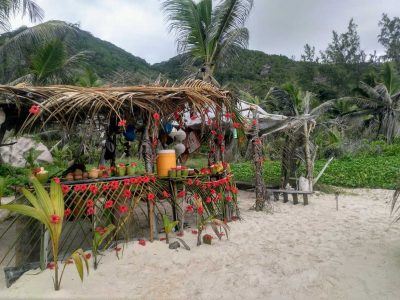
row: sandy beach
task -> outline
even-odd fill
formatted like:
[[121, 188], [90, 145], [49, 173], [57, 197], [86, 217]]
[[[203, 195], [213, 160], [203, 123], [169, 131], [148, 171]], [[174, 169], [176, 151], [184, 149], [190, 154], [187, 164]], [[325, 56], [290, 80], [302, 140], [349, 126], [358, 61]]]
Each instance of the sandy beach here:
[[28, 272], [9, 289], [0, 290], [0, 299], [130, 299], [134, 298], [143, 299], [399, 299], [400, 287], [398, 276], [400, 272], [400, 224], [390, 225], [388, 202], [392, 195], [392, 191], [382, 190], [358, 190], [348, 190], [339, 197], [339, 210], [337, 211], [334, 195], [318, 193], [311, 198], [309, 206], [275, 203], [274, 214], [249, 210], [254, 202], [254, 193], [240, 192], [240, 204], [243, 220], [231, 223], [231, 232], [229, 240], [213, 240], [213, 245], [196, 246], [196, 236], [188, 228], [183, 238], [191, 248], [191, 252], [183, 249], [170, 250], [164, 242], [158, 241], [141, 246], [136, 242], [125, 247], [122, 257], [118, 260], [114, 251], [106, 254], [97, 270], [90, 269], [90, 275], [81, 284], [74, 267], [70, 266], [63, 278], [61, 291], [53, 291], [50, 269], [35, 276], [36, 271]]

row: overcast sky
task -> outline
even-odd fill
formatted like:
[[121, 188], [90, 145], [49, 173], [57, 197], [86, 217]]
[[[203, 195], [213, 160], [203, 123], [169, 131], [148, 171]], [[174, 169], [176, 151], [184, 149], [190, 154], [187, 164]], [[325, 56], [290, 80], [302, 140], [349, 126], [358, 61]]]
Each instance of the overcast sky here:
[[[382, 54], [382, 49], [377, 40], [377, 36], [379, 32], [378, 22], [385, 11], [391, 17], [400, 15], [400, 0], [255, 0], [255, 5], [247, 24], [250, 31], [250, 43], [249, 48], [263, 51], [270, 54], [282, 54], [299, 58], [305, 43], [313, 44], [319, 50], [325, 49], [332, 36], [332, 30], [345, 31], [349, 20], [353, 17], [359, 26], [358, 30], [361, 37], [361, 46], [367, 53], [376, 50]], [[177, 54], [173, 36], [167, 32], [164, 18], [160, 10], [160, 0], [37, 0], [36, 2], [46, 11], [45, 20], [57, 19], [80, 24], [82, 29], [90, 32], [97, 37], [111, 42], [135, 55], [143, 58], [151, 63], [160, 62]], [[28, 21], [18, 18], [12, 21], [15, 28], [23, 24], [29, 25]]]

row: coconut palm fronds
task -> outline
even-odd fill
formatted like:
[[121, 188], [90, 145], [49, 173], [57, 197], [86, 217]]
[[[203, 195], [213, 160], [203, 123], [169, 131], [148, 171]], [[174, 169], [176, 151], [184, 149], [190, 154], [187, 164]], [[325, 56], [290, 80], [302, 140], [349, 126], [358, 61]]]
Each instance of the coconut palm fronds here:
[[212, 110], [216, 113], [225, 110], [230, 112], [234, 111], [235, 104], [231, 95], [228, 91], [223, 91], [208, 83], [197, 80], [188, 80], [181, 85], [172, 87], [162, 86], [103, 87], [88, 88], [75, 86], [49, 86], [43, 87], [21, 86], [0, 86], [0, 93], [19, 99], [35, 100], [40, 103], [42, 110], [40, 114], [30, 116], [23, 126], [23, 130], [31, 128], [34, 123], [40, 119], [43, 126], [50, 121], [57, 120], [70, 129], [82, 119], [94, 120], [100, 115], [109, 119], [115, 116], [121, 120], [127, 115], [131, 115], [135, 112], [147, 114], [159, 113], [163, 120], [172, 119], [174, 112], [188, 110], [204, 119], [204, 109]]

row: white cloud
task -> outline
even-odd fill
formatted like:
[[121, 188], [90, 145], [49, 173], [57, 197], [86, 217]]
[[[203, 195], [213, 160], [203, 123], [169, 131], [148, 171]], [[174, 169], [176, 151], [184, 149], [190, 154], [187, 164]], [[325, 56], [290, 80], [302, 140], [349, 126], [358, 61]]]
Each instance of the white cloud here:
[[[383, 12], [389, 12], [389, 16], [400, 16], [399, 0], [350, 0], [342, 1], [298, 0], [255, 0], [255, 7], [249, 19], [248, 26], [250, 33], [250, 48], [261, 50], [268, 53], [300, 56], [305, 42], [315, 45], [317, 49], [325, 49], [331, 38], [331, 30], [337, 30], [343, 33], [350, 18], [354, 17], [356, 22], [359, 26], [362, 46], [368, 53], [376, 49], [382, 53], [382, 49], [377, 40], [379, 29], [377, 24]], [[100, 38], [111, 42], [135, 55], [143, 58], [152, 63], [168, 59], [176, 54], [176, 48], [173, 35], [167, 32], [166, 25], [160, 7], [160, 0], [36, 0], [46, 11], [46, 20], [57, 19], [81, 24], [81, 28]], [[23, 24], [22, 20], [18, 19], [13, 21], [14, 27]]]

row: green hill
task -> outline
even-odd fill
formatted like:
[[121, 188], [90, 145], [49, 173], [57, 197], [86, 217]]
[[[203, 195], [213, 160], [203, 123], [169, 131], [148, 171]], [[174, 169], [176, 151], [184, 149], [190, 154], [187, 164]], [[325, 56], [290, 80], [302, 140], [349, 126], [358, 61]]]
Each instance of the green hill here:
[[[132, 81], [127, 83], [149, 82], [155, 79], [159, 74], [143, 59], [133, 55], [109, 42], [99, 39], [88, 32], [76, 27], [75, 34], [67, 34], [63, 39], [69, 46], [69, 51], [76, 52], [86, 50], [92, 52], [92, 57], [88, 63], [88, 67], [97, 73], [98, 76], [106, 79], [115, 76], [114, 72], [119, 72]], [[26, 66], [27, 62], [24, 60], [11, 60], [12, 55], [6, 53], [0, 64], [0, 83], [4, 83], [12, 80], [26, 73]], [[14, 36], [27, 27], [22, 27], [14, 31], [6, 33], [0, 36], [0, 47], [5, 40]], [[25, 48], [25, 50], [28, 62], [33, 50], [32, 45]], [[51, 22], [60, 22], [58, 21], [48, 21]]]
[[[242, 50], [238, 58], [226, 66], [220, 68], [216, 75], [217, 80], [225, 87], [233, 91], [244, 90], [261, 97], [265, 96], [271, 86], [278, 86], [289, 81], [297, 84], [304, 89], [320, 94], [321, 100], [351, 94], [363, 76], [372, 72], [379, 72], [379, 66], [366, 63], [355, 65], [322, 64], [296, 61], [281, 55], [269, 55], [260, 51], [250, 50]], [[151, 65], [144, 60], [108, 42], [95, 37], [89, 32], [76, 28], [76, 33], [65, 36], [64, 40], [74, 52], [84, 50], [92, 52], [93, 56], [89, 62], [89, 68], [93, 70], [107, 83], [114, 83], [115, 78], [118, 78], [118, 84], [133, 84], [153, 82], [159, 74], [170, 80], [181, 80], [197, 71], [196, 67], [187, 68], [185, 62], [185, 55], [179, 55], [172, 58], [167, 61]], [[0, 64], [0, 83], [5, 83], [26, 74], [26, 66], [33, 51], [32, 46], [26, 48], [25, 59], [13, 60], [6, 54]], [[6, 39], [15, 35], [24, 28], [0, 36], [0, 46]]]

